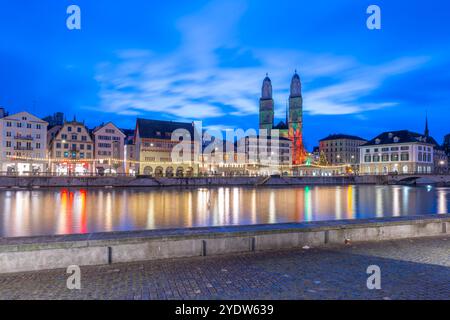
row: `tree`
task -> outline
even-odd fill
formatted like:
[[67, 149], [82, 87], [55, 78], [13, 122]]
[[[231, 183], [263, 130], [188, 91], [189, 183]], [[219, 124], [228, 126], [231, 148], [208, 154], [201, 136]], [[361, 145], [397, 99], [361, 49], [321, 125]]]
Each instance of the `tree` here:
[[322, 151], [320, 152], [319, 165], [324, 166], [325, 166], [329, 165], [328, 161], [324, 152]]

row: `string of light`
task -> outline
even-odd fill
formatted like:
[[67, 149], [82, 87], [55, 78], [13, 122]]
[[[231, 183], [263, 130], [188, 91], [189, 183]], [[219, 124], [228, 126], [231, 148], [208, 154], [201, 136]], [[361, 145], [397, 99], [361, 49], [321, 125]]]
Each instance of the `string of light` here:
[[165, 165], [170, 164], [177, 165], [188, 164], [211, 165], [217, 165], [227, 167], [246, 166], [273, 166], [291, 168], [306, 168], [329, 169], [339, 169], [348, 168], [351, 164], [345, 164], [337, 166], [327, 166], [315, 164], [307, 165], [308, 164], [298, 165], [285, 165], [281, 164], [275, 165], [260, 163], [256, 162], [242, 163], [222, 163], [224, 162], [216, 163], [196, 161], [176, 162], [140, 161], [136, 160], [114, 159], [116, 158], [93, 159], [81, 159], [59, 158], [39, 158], [35, 157], [15, 156], [7, 156], [12, 160], [33, 161], [40, 162], [63, 163], [101, 163], [106, 162], [115, 164], [122, 163], [135, 164], [139, 164]]

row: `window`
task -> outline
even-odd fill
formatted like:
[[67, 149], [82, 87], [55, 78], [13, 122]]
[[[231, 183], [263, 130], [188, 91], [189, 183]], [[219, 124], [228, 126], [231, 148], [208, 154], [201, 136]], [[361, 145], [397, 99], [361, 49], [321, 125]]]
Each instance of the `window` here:
[[27, 126], [28, 129], [31, 129], [32, 127], [32, 125], [28, 123]]
[[382, 148], [382, 152], [388, 152], [389, 150], [389, 148]]
[[366, 149], [366, 153], [370, 153], [370, 149]]
[[69, 144], [65, 143], [67, 144], [64, 144], [64, 149], [68, 149], [69, 148]]
[[64, 157], [67, 158], [69, 157], [69, 153], [67, 152], [68, 151], [64, 152]]
[[62, 134], [61, 137], [63, 140], [67, 140], [67, 135], [66, 134]]
[[420, 152], [418, 154], [418, 161], [421, 162], [423, 161], [423, 154], [424, 153]]
[[409, 153], [402, 153], [401, 156], [401, 161], [409, 161]]
[[399, 161], [399, 155], [398, 153], [395, 153], [391, 154], [391, 161]]
[[384, 162], [388, 162], [389, 160], [389, 154], [383, 154], [382, 157], [382, 161]]
[[82, 129], [81, 131], [81, 127], [78, 127], [77, 130], [78, 133], [81, 133]]
[[10, 148], [12, 146], [11, 141], [6, 141], [6, 147]]
[[36, 129], [41, 129], [41, 125], [39, 124], [37, 124], [36, 127]]
[[72, 135], [72, 140], [76, 140], [75, 141], [77, 140], [77, 135]]
[[41, 148], [41, 144], [40, 143], [36, 143], [36, 148], [39, 149]]
[[82, 136], [82, 141], [87, 141], [87, 137], [86, 136]]
[[391, 151], [399, 151], [399, 147], [393, 147], [392, 146]]
[[8, 131], [6, 134], [7, 137], [11, 137], [12, 135], [12, 133]]
[[72, 127], [69, 126], [68, 128], [68, 132], [72, 132]]
[[56, 148], [60, 149], [61, 147], [61, 143], [57, 143], [56, 146]]
[[378, 155], [374, 155], [373, 158], [373, 162], [380, 162], [380, 156]]
[[92, 148], [92, 146], [91, 145], [87, 145], [87, 150], [91, 150]]
[[21, 128], [22, 127], [22, 123], [18, 122], [17, 125], [18, 128]]
[[410, 149], [410, 147], [408, 146], [404, 146], [400, 148], [402, 149], [400, 150], [405, 151]]
[[7, 127], [12, 127], [12, 122], [7, 122]]
[[56, 153], [56, 157], [59, 157], [57, 158], [61, 157], [61, 151], [57, 151]]

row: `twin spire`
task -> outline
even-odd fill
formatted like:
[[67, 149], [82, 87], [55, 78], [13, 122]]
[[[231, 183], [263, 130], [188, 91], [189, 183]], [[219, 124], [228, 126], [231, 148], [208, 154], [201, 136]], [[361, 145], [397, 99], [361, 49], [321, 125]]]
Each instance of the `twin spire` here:
[[[300, 77], [297, 72], [297, 70], [295, 70], [295, 72], [293, 76], [291, 81], [290, 92], [290, 96], [291, 98], [300, 97], [302, 96], [301, 92], [302, 88]], [[273, 92], [271, 79], [269, 77], [268, 73], [266, 73], [266, 76], [263, 82], [262, 89], [261, 99], [264, 100], [271, 100], [273, 97]]]

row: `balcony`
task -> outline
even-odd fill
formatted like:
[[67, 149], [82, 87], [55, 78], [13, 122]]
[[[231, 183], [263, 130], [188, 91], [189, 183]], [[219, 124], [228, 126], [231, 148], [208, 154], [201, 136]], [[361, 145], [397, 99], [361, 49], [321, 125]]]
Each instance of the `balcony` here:
[[34, 149], [35, 148], [24, 146], [15, 146], [14, 149], [16, 151], [33, 151]]
[[14, 136], [15, 141], [16, 140], [28, 141], [32, 141], [35, 139], [31, 136], [23, 136], [18, 135]]

